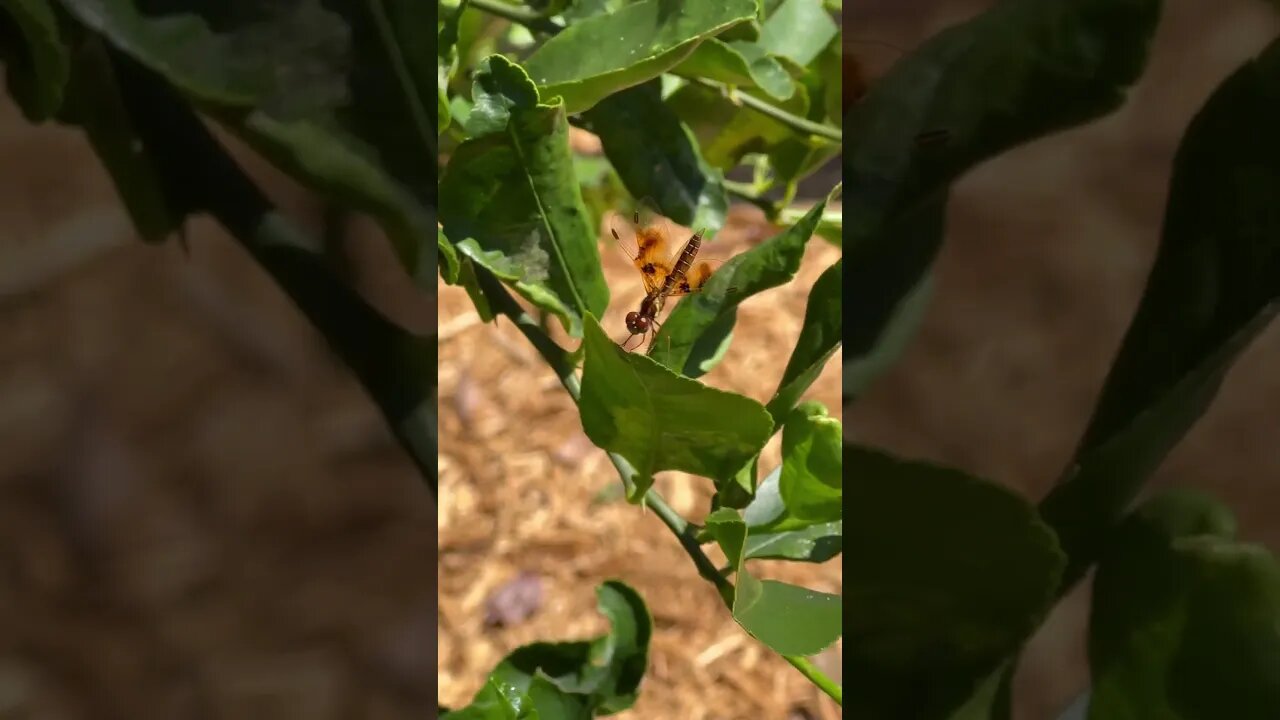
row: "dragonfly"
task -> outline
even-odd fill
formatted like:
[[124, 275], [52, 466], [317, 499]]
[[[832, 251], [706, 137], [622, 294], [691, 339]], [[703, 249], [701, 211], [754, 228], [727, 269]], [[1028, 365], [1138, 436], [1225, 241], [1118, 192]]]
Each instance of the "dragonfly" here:
[[[646, 293], [637, 310], [627, 313], [625, 323], [630, 335], [621, 345], [625, 349], [632, 350], [639, 347], [652, 329], [649, 352], [651, 352], [660, 324], [657, 319], [668, 298], [681, 296], [701, 291], [712, 272], [711, 264], [705, 260], [694, 264], [706, 231], [701, 228], [692, 234], [678, 253], [671, 254], [671, 231], [656, 213], [646, 206], [646, 222], [642, 222], [641, 209], [636, 209], [632, 215], [635, 244], [634, 249], [627, 247], [617, 229], [610, 228], [611, 234], [641, 274]], [[641, 338], [634, 348], [627, 347], [637, 335]]]

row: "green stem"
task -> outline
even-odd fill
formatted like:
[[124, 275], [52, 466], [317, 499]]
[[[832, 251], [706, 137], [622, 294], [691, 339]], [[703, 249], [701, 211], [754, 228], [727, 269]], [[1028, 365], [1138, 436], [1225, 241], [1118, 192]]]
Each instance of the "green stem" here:
[[697, 84], [720, 91], [727, 99], [773, 119], [800, 132], [824, 138], [837, 143], [842, 143], [842, 132], [838, 128], [820, 123], [813, 122], [770, 104], [752, 95], [734, 90], [720, 83], [701, 78], [693, 77], [686, 79]]
[[546, 17], [526, 8], [508, 4], [499, 0], [471, 0], [469, 6], [525, 26], [530, 29], [552, 34], [562, 31], [564, 27]]
[[833, 699], [837, 704], [842, 706], [842, 687], [823, 673], [806, 657], [783, 655], [784, 659], [821, 690]]

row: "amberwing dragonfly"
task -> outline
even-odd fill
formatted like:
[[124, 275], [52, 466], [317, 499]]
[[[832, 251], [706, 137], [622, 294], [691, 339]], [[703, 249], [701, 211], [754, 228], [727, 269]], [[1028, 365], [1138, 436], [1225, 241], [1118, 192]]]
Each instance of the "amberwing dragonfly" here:
[[641, 340], [635, 347], [639, 347], [650, 330], [654, 330], [649, 349], [650, 353], [660, 324], [656, 319], [668, 298], [699, 292], [712, 274], [711, 264], [705, 260], [693, 265], [706, 231], [700, 229], [692, 234], [678, 253], [671, 254], [672, 231], [665, 220], [647, 205], [642, 205], [645, 211], [643, 223], [641, 209], [636, 209], [632, 214], [635, 248], [628, 247], [616, 229], [610, 228], [612, 235], [642, 276], [646, 293], [638, 309], [627, 314], [625, 320], [630, 336], [621, 344], [626, 349], [632, 338], [639, 335]]

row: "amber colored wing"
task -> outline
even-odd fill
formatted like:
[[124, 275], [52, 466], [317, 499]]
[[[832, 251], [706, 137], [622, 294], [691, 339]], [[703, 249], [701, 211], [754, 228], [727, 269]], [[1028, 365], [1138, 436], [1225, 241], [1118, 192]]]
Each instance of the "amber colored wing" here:
[[706, 260], [695, 264], [678, 285], [669, 292], [669, 296], [679, 296], [701, 291], [706, 282], [710, 277], [712, 273], [711, 265]]

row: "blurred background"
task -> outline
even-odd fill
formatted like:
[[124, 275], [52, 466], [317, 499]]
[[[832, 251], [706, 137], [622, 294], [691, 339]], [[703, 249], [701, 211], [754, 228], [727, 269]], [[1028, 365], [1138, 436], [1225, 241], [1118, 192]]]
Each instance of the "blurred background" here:
[[[0, 717], [7, 720], [402, 719], [433, 717], [435, 706], [435, 505], [414, 468], [391, 438], [374, 406], [286, 298], [222, 230], [204, 218], [189, 224], [186, 253], [176, 239], [155, 247], [138, 241], [103, 169], [78, 131], [28, 125], [5, 96], [0, 101]], [[348, 244], [356, 283], [400, 322], [420, 332], [435, 327], [435, 305], [395, 269], [381, 236], [355, 224]], [[305, 223], [318, 230], [324, 213], [300, 190], [259, 164], [250, 165], [267, 190]]]
[[[846, 409], [847, 429], [860, 440], [903, 455], [946, 463], [1014, 487], [1038, 501], [1047, 491], [1073, 451], [1141, 293], [1157, 245], [1174, 151], [1190, 119], [1221, 81], [1277, 35], [1275, 8], [1254, 0], [1214, 2], [1166, 1], [1147, 70], [1121, 110], [1098, 122], [1031, 143], [990, 162], [961, 180], [951, 197], [947, 242], [935, 267], [935, 293], [921, 329], [902, 358], [856, 405]], [[1237, 513], [1241, 537], [1280, 552], [1280, 452], [1275, 449], [1280, 418], [1280, 377], [1273, 369], [1280, 354], [1280, 328], [1272, 327], [1240, 358], [1210, 410], [1154, 476], [1153, 487], [1188, 486], [1211, 491]], [[1015, 684], [1016, 719], [1054, 718], [1088, 683], [1084, 638], [1087, 609], [1087, 583], [1062, 603], [1029, 647]], [[860, 0], [845, 8], [845, 51], [856, 53], [873, 77], [885, 71], [901, 54], [885, 44], [908, 50], [941, 29], [990, 7], [990, 2]]]

